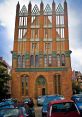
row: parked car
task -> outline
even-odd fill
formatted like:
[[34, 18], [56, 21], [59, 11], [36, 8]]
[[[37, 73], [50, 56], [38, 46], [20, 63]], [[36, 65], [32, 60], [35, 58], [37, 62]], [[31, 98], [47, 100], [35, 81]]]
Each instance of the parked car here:
[[22, 108], [3, 108], [5, 109], [0, 109], [0, 117], [29, 117], [25, 112], [25, 110], [24, 112]]
[[48, 104], [50, 101], [57, 100], [61, 100], [65, 98], [61, 95], [50, 95], [46, 96], [46, 97], [43, 103], [42, 112], [42, 117], [46, 117], [47, 115], [47, 110]]
[[74, 95], [73, 95], [71, 99], [75, 102], [82, 116], [82, 94], [76, 94]]
[[65, 100], [61, 100], [51, 101], [48, 105], [48, 110], [47, 117], [80, 117], [80, 113], [77, 107], [74, 102], [75, 101], [69, 100], [63, 99]]
[[0, 105], [0, 109], [7, 108], [14, 108], [14, 107], [13, 103], [9, 101], [4, 101], [6, 102], [1, 102]]
[[44, 101], [46, 97], [46, 95], [42, 96], [38, 96], [37, 100], [37, 104], [38, 106], [42, 106]]

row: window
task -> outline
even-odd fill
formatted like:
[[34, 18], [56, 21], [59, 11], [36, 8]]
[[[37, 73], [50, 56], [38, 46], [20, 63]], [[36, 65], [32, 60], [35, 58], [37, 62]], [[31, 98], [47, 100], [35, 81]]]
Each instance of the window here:
[[25, 55], [21, 56], [23, 55], [19, 55], [18, 58], [18, 67], [20, 68], [21, 67], [25, 68], [25, 64], [26, 60], [25, 59]]
[[23, 68], [25, 68], [25, 64], [26, 60], [25, 62], [25, 56], [23, 54], [22, 59]]
[[18, 38], [21, 39], [22, 39], [23, 35], [23, 29], [19, 29]]
[[51, 51], [51, 43], [45, 43], [45, 51], [48, 51], [46, 50]]
[[47, 25], [48, 23], [48, 16], [44, 16], [44, 25]]
[[48, 29], [48, 38], [52, 38], [52, 29]]
[[61, 65], [64, 66], [65, 66], [65, 55], [63, 53], [61, 56]]
[[19, 68], [22, 67], [22, 56], [20, 54], [18, 57], [18, 66]]
[[44, 77], [42, 76], [41, 76], [37, 79], [36, 83], [39, 85], [46, 85], [46, 81]]
[[35, 29], [35, 38], [39, 38], [39, 29]]
[[61, 94], [61, 88], [60, 85], [61, 87], [60, 82], [60, 75], [58, 74], [56, 74], [54, 79], [55, 81], [55, 94]]
[[30, 59], [31, 66], [34, 66], [34, 55], [32, 55], [31, 54]]
[[37, 54], [35, 57], [35, 66], [39, 66], [39, 56]]
[[34, 34], [35, 30], [33, 28], [31, 31], [31, 38], [34, 39]]
[[44, 38], [46, 38], [47, 40], [48, 36], [48, 30], [46, 29], [44, 29]]
[[35, 50], [38, 49], [39, 45], [38, 47], [38, 43], [32, 43], [32, 48], [31, 46], [33, 52]]
[[58, 53], [57, 58], [57, 66], [60, 66], [60, 55]]
[[44, 59], [44, 66], [47, 67], [47, 56], [45, 54]]
[[48, 57], [48, 63], [50, 67], [52, 63], [52, 56], [50, 54]]
[[27, 94], [28, 96], [28, 77], [24, 75], [23, 77], [22, 75], [22, 95], [26, 96]]

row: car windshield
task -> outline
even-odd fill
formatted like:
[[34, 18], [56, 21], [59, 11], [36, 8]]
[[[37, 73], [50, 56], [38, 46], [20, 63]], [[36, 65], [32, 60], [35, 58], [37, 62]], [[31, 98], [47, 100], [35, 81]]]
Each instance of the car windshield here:
[[0, 116], [4, 115], [4, 117], [8, 117], [13, 116], [11, 117], [15, 116], [15, 117], [19, 115], [19, 109], [4, 109], [0, 110]]
[[74, 103], [68, 102], [64, 102], [66, 103], [62, 103], [54, 104], [52, 106], [52, 113], [57, 112], [64, 112], [73, 111], [77, 111], [76, 107], [75, 107]]
[[82, 102], [82, 98], [76, 98], [75, 101], [80, 102]]
[[45, 98], [44, 104], [47, 105], [50, 101], [60, 99], [59, 97], [53, 96], [49, 96]]

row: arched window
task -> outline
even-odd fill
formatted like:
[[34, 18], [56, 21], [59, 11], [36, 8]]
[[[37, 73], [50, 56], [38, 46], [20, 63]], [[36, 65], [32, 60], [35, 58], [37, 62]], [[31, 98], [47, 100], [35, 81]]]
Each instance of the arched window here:
[[61, 56], [61, 65], [64, 66], [65, 66], [65, 55], [63, 53]]
[[48, 65], [51, 66], [52, 64], [52, 55], [49, 55], [48, 58]]
[[36, 84], [37, 83], [39, 85], [46, 85], [46, 81], [44, 77], [42, 76], [40, 76], [37, 80]]
[[34, 55], [31, 55], [30, 60], [31, 66], [34, 66]]
[[36, 67], [39, 66], [39, 56], [37, 54], [35, 57], [35, 65]]
[[48, 61], [47, 60], [47, 56], [45, 54], [44, 59], [44, 65], [46, 68]]
[[61, 55], [57, 54], [57, 66], [60, 66], [60, 56]]
[[22, 67], [22, 56], [20, 55], [18, 55], [18, 66], [19, 68]]
[[25, 56], [23, 54], [22, 59], [23, 68], [25, 68]]
[[58, 74], [56, 74], [54, 79], [55, 87], [55, 94], [61, 94], [61, 85], [60, 82], [61, 84], [60, 79], [60, 75]]
[[28, 96], [28, 78], [25, 74], [23, 77], [22, 75], [22, 95], [26, 96], [27, 94]]

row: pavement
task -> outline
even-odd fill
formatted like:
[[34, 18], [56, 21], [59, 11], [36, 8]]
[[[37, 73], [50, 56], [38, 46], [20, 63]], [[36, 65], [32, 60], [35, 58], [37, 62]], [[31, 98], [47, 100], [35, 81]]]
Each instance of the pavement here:
[[42, 117], [41, 113], [41, 109], [42, 107], [35, 106], [35, 117]]

